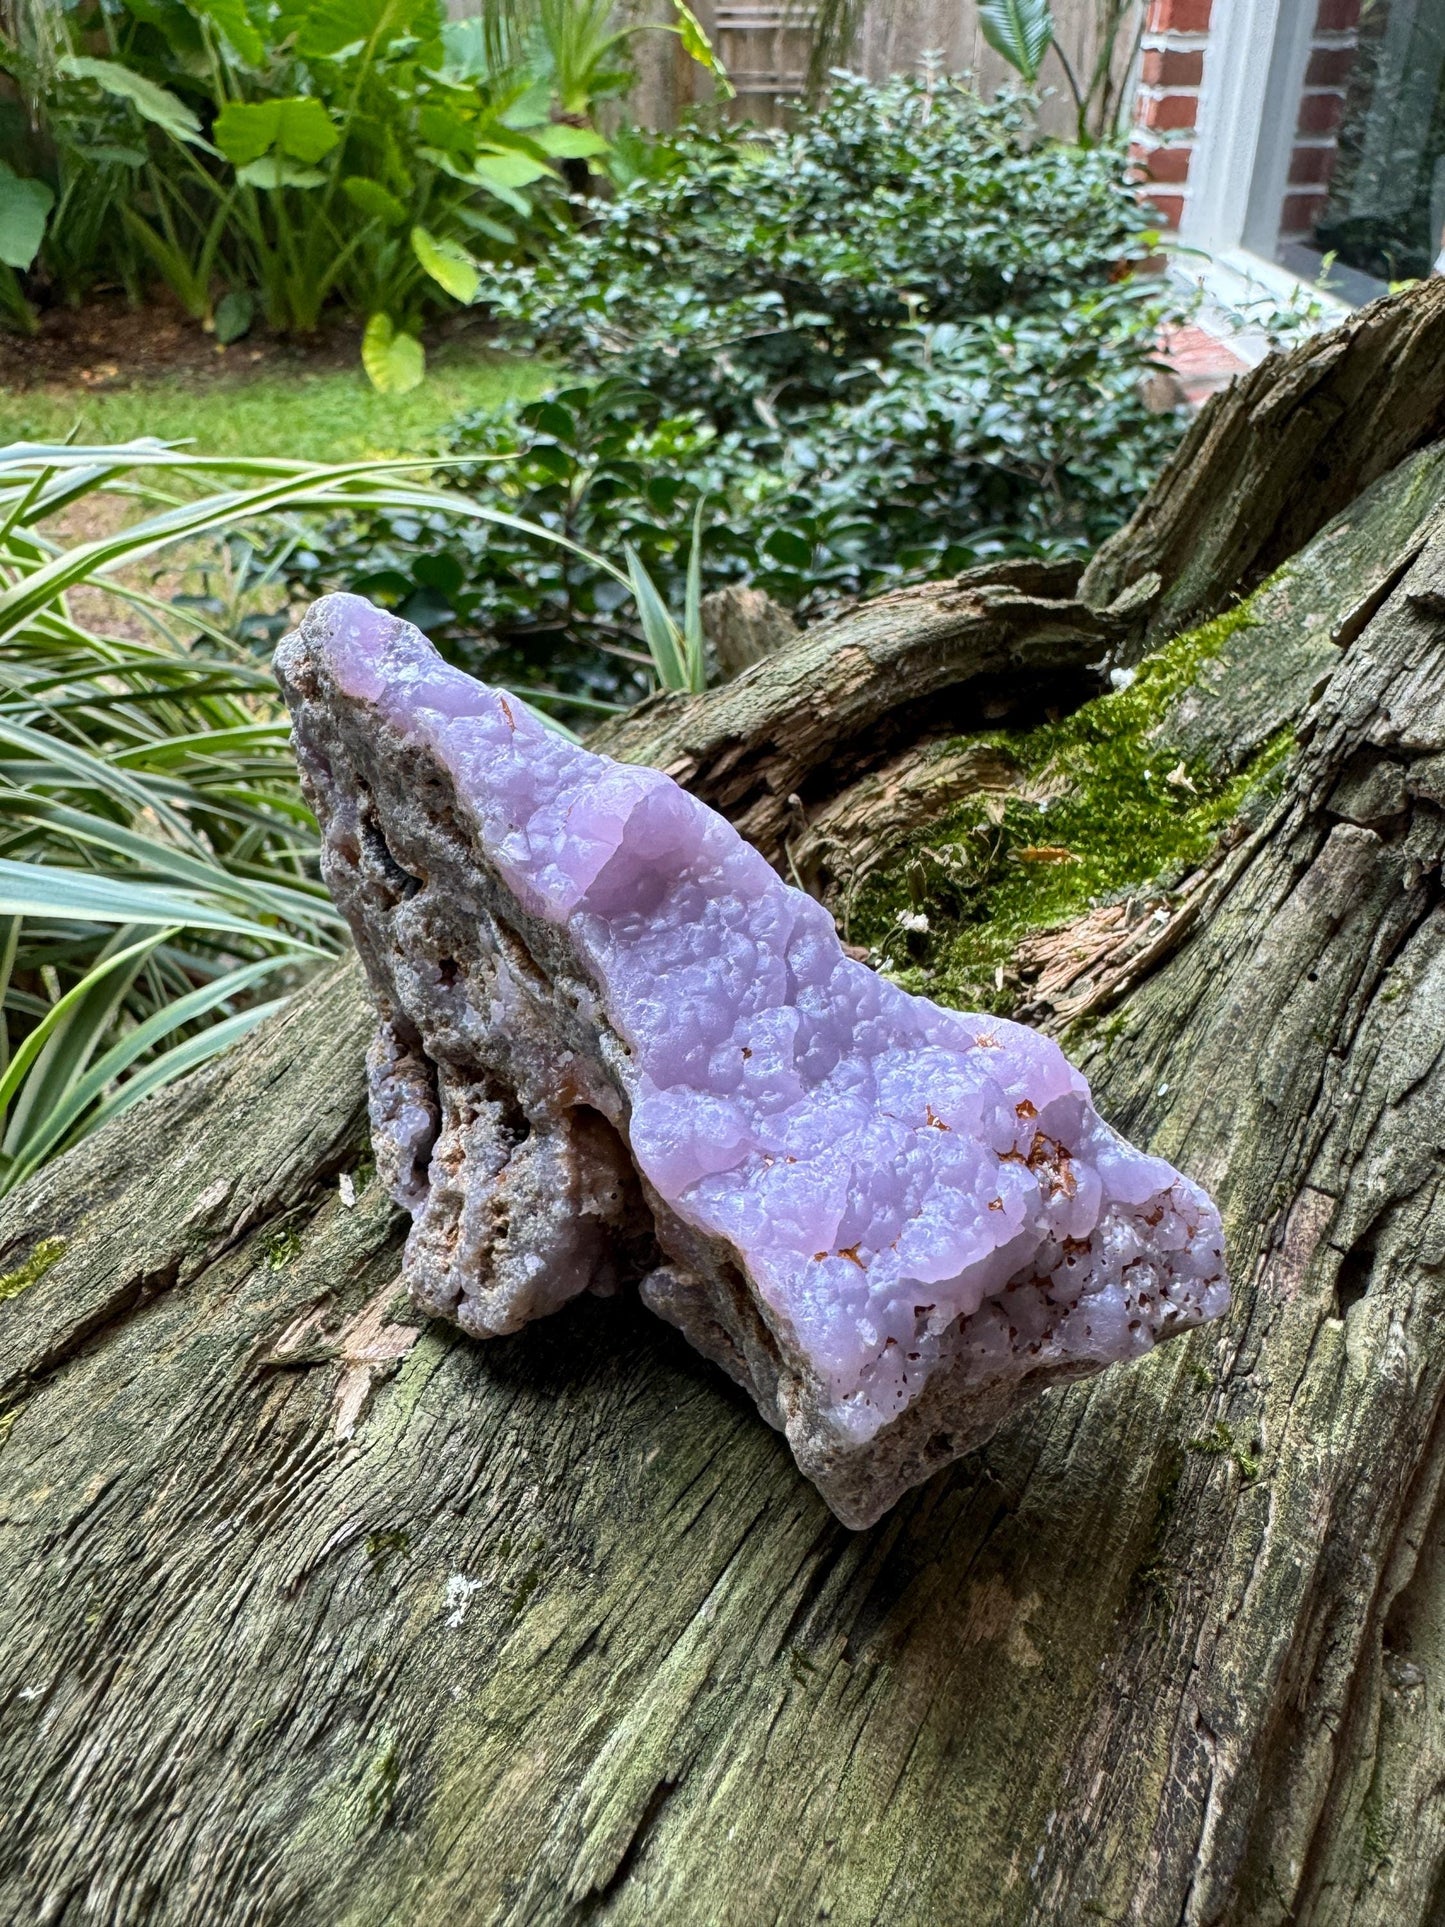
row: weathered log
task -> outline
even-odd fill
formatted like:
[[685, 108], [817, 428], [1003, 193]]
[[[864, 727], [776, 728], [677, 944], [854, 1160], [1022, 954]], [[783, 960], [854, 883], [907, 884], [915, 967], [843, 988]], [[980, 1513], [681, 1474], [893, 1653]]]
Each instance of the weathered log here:
[[908, 748], [879, 770], [866, 774], [815, 811], [784, 851], [792, 872], [801, 885], [830, 903], [856, 890], [907, 837], [938, 818], [967, 795], [1006, 795], [1018, 789], [1019, 765], [1004, 746], [955, 737]]
[[761, 590], [733, 584], [701, 598], [700, 613], [705, 638], [716, 654], [724, 676], [733, 676], [794, 642], [801, 631], [791, 613]]
[[806, 631], [798, 643], [755, 664], [731, 683], [698, 697], [659, 696], [596, 733], [594, 745], [621, 760], [653, 763], [720, 810], [774, 862], [783, 860], [785, 840], [807, 821], [808, 812], [918, 738], [1024, 719], [1050, 704], [1074, 703], [1100, 686], [1092, 670], [1124, 632], [1121, 624], [1071, 598], [1076, 566], [1012, 563], [881, 597], [844, 618]]
[[1445, 280], [1421, 284], [1406, 300], [1383, 298], [1354, 314], [1328, 335], [1307, 337], [1286, 355], [1271, 357], [1209, 400], [1133, 519], [1101, 548], [1082, 578], [1080, 596], [1099, 609], [1133, 593], [1141, 620], [1136, 648], [1217, 614], [1232, 597], [1246, 594], [1302, 547], [1357, 496], [1411, 453], [1445, 435]]
[[[1166, 725], [1207, 766], [1248, 772], [1285, 726], [1297, 742], [1194, 882], [1158, 892], [1173, 927], [1068, 1033], [1108, 1116], [1203, 1180], [1223, 1202], [1239, 1293], [1228, 1325], [1044, 1401], [863, 1535], [838, 1527], [739, 1394], [626, 1298], [588, 1302], [486, 1347], [414, 1318], [394, 1294], [401, 1227], [368, 1173], [360, 1067], [370, 1016], [350, 969], [306, 991], [249, 1043], [40, 1174], [0, 1212], [0, 1918], [31, 1922], [937, 1921], [1425, 1927], [1445, 1897], [1445, 1558], [1445, 1056], [1445, 536], [1445, 459], [1432, 449], [1383, 480], [1249, 609], [1248, 647], [1199, 646]], [[766, 664], [687, 712], [724, 715]], [[922, 596], [925, 661], [947, 619]], [[1055, 984], [1051, 1023], [1072, 1007], [1080, 973]], [[867, 774], [856, 741], [831, 797]], [[899, 691], [882, 767], [906, 744]]]

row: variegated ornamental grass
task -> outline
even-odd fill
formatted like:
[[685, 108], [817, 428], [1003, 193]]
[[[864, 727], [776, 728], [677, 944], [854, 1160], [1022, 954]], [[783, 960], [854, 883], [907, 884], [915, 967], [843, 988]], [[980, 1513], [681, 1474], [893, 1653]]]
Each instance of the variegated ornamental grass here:
[[[422, 479], [404, 462], [322, 466], [278, 459], [204, 458], [146, 441], [111, 447], [16, 444], [0, 451], [0, 987], [5, 1015], [0, 1050], [0, 1190], [7, 1190], [87, 1131], [232, 1042], [271, 1012], [297, 977], [345, 944], [344, 928], [316, 876], [316, 825], [299, 792], [286, 727], [267, 663], [204, 617], [166, 601], [137, 581], [136, 564], [164, 550], [285, 514], [383, 509], [455, 515], [540, 530]], [[69, 545], [53, 533], [57, 520], [97, 493], [139, 497], [144, 513], [120, 529]], [[698, 656], [636, 570], [660, 684], [683, 682]], [[116, 609], [113, 626], [79, 619], [80, 604]], [[627, 583], [628, 576], [597, 556], [587, 559]]]

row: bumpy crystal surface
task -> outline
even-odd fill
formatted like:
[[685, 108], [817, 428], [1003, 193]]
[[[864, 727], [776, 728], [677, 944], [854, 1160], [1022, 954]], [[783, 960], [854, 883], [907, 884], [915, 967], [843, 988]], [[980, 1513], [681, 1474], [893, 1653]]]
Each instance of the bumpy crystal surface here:
[[[947, 1010], [905, 991], [845, 954], [826, 910], [780, 878], [725, 820], [657, 770], [617, 764], [553, 733], [514, 700], [447, 665], [421, 634], [354, 597], [331, 597], [311, 613], [302, 637], [329, 695], [444, 774], [480, 865], [494, 873], [526, 918], [558, 930], [597, 997], [597, 1018], [625, 1047], [608, 1060], [625, 1096], [625, 1141], [652, 1194], [708, 1249], [724, 1252], [745, 1281], [789, 1371], [808, 1383], [813, 1419], [845, 1455], [895, 1423], [940, 1373], [954, 1386], [1074, 1375], [1144, 1353], [1162, 1338], [1223, 1312], [1228, 1303], [1219, 1214], [1198, 1185], [1123, 1140], [1094, 1111], [1085, 1081], [1049, 1038], [1011, 1021]], [[402, 1086], [373, 1103], [380, 1130], [423, 1130]], [[506, 1024], [505, 999], [492, 996], [492, 1021]]]

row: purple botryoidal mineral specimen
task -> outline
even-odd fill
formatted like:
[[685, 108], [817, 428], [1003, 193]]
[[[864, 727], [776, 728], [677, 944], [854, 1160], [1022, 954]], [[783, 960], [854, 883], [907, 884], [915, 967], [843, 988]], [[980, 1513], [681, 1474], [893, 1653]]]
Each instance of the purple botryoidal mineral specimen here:
[[844, 954], [827, 911], [781, 879], [726, 821], [654, 769], [620, 765], [552, 733], [517, 702], [449, 666], [419, 632], [352, 596], [318, 602], [276, 655], [305, 785], [322, 825], [325, 880], [351, 925], [380, 1010], [368, 1075], [378, 1170], [412, 1219], [404, 1270], [418, 1305], [481, 1337], [511, 1331], [580, 1293], [636, 1276], [645, 1301], [747, 1388], [841, 1520], [868, 1525], [911, 1485], [987, 1437], [1007, 1414], [1051, 1382], [1098, 1371], [1227, 1308], [1219, 1214], [1197, 1185], [1123, 1141], [1094, 1111], [1085, 1081], [1046, 1037], [1012, 1022], [946, 1010], [903, 991]]

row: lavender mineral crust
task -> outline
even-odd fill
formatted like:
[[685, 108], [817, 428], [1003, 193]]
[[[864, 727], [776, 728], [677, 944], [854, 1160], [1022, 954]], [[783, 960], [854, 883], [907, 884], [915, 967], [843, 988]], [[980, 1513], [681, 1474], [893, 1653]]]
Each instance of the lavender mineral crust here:
[[1094, 1111], [1085, 1081], [1046, 1037], [1008, 1021], [952, 1012], [903, 991], [844, 954], [827, 911], [781, 879], [727, 822], [656, 770], [617, 764], [553, 734], [518, 703], [447, 665], [420, 632], [354, 596], [318, 602], [276, 656], [305, 785], [324, 829], [324, 877], [353, 929], [381, 1014], [368, 1072], [377, 1167], [412, 1219], [404, 1270], [418, 1304], [481, 1337], [511, 1331], [585, 1290], [640, 1276], [643, 1299], [747, 1389], [842, 1521], [866, 1526], [911, 1485], [988, 1436], [1007, 1414], [1048, 1384], [1137, 1356], [1228, 1306], [1219, 1215], [1197, 1185], [1123, 1141]]

